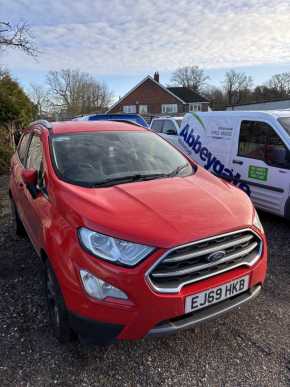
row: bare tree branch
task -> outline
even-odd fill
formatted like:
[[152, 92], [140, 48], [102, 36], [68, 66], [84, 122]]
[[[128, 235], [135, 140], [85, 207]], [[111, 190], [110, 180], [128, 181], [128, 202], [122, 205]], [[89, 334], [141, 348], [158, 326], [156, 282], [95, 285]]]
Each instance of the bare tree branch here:
[[225, 73], [225, 78], [223, 84], [225, 92], [227, 96], [228, 102], [230, 104], [237, 104], [241, 102], [242, 97], [245, 93], [249, 92], [253, 84], [253, 81], [251, 77], [242, 72], [236, 72], [235, 70], [231, 70]]
[[197, 66], [187, 66], [176, 69], [172, 76], [171, 81], [174, 85], [179, 86], [186, 87], [196, 92], [199, 92], [204, 88], [209, 77], [204, 74], [204, 71]]
[[60, 71], [50, 71], [48, 74], [47, 79], [50, 95], [52, 98], [54, 107], [57, 108], [67, 114], [72, 116], [97, 112], [102, 112], [106, 110], [111, 102], [112, 97], [112, 93], [105, 84], [97, 81], [89, 73], [83, 73], [77, 70], [64, 69]]
[[29, 25], [26, 23], [21, 23], [14, 25], [4, 21], [0, 21], [0, 49], [12, 48], [22, 50], [26, 54], [35, 57], [39, 53], [35, 46], [33, 37], [31, 33]]
[[51, 102], [50, 102], [47, 89], [40, 85], [35, 84], [31, 84], [30, 86], [30, 90], [29, 94], [30, 98], [32, 101], [37, 107], [37, 112], [39, 117], [41, 117], [46, 114], [49, 110], [51, 106]]
[[290, 93], [290, 72], [285, 72], [283, 73], [277, 74], [272, 76], [268, 83], [268, 87], [269, 87], [275, 92], [276, 92], [279, 97], [285, 97], [289, 95]]

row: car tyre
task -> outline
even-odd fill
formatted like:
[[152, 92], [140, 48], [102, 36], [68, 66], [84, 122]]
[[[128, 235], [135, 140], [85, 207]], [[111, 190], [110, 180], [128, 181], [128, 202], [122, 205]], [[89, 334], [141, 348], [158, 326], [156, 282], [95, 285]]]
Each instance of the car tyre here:
[[61, 291], [60, 287], [57, 280], [56, 276], [50, 264], [46, 260], [45, 267], [45, 287], [49, 316], [54, 335], [60, 343], [67, 343], [73, 340], [75, 336], [71, 328], [70, 328], [68, 311], [67, 311]]
[[10, 203], [11, 211], [12, 221], [14, 225], [16, 235], [20, 237], [22, 237], [26, 236], [26, 232], [22, 222], [20, 218], [15, 204], [13, 200], [11, 199], [10, 198]]
[[284, 216], [289, 222], [290, 220], [290, 198], [289, 196], [285, 204], [284, 212]]

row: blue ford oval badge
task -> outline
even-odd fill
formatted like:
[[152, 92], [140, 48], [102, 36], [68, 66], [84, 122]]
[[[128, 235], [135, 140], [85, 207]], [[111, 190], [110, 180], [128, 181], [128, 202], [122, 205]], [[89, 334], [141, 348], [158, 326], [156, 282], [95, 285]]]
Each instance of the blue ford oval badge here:
[[219, 251], [212, 253], [206, 257], [206, 261], [211, 263], [214, 262], [221, 260], [226, 254], [226, 252], [224, 251]]

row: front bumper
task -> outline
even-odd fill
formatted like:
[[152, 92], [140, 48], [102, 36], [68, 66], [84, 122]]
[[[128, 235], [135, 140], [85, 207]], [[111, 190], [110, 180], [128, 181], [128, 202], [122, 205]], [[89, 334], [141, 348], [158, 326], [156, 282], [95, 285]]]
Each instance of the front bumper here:
[[[99, 337], [104, 338], [104, 343], [111, 342], [116, 339], [121, 340], [131, 340], [140, 339], [148, 335], [165, 334], [189, 327], [200, 322], [219, 315], [255, 297], [260, 291], [266, 275], [267, 261], [267, 251], [266, 243], [264, 239], [262, 256], [253, 267], [240, 267], [200, 281], [184, 286], [179, 292], [171, 294], [158, 292], [152, 288], [146, 278], [146, 274], [152, 265], [165, 251], [158, 251], [141, 264], [129, 269], [117, 266], [92, 257], [76, 246], [72, 247], [71, 254], [67, 255], [72, 259], [63, 259], [63, 267], [55, 267], [56, 273], [59, 280], [67, 308], [73, 316], [71, 326], [84, 340], [99, 343]], [[246, 275], [250, 275], [249, 290], [234, 298], [209, 307], [204, 310], [185, 315], [185, 297], [228, 283]], [[83, 268], [124, 291], [128, 295], [129, 300], [106, 299], [105, 301], [99, 301], [88, 297], [81, 285], [79, 270]]]
[[164, 335], [174, 333], [180, 330], [188, 329], [195, 325], [207, 320], [215, 318], [222, 314], [223, 314], [257, 297], [262, 289], [262, 285], [257, 285], [249, 290], [237, 296], [214, 305], [197, 312], [190, 313], [178, 318], [173, 319], [168, 321], [162, 322], [155, 327], [149, 331], [148, 335]]
[[[148, 336], [159, 336], [172, 334], [182, 330], [188, 329], [207, 320], [215, 318], [257, 297], [262, 289], [262, 285], [258, 285], [253, 288], [231, 299], [229, 299], [198, 312], [194, 312], [186, 315], [162, 322], [148, 332]], [[71, 327], [78, 336], [80, 340], [83, 344], [93, 344], [103, 346], [111, 344], [117, 341], [120, 334], [124, 327], [123, 325], [100, 322], [81, 317], [72, 313], [69, 313], [69, 320]]]

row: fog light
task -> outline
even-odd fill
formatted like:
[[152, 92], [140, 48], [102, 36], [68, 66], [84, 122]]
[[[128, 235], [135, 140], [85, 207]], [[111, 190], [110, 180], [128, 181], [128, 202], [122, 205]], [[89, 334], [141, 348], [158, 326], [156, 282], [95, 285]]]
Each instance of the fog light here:
[[80, 270], [80, 274], [83, 285], [88, 295], [96, 299], [103, 300], [108, 297], [120, 299], [128, 299], [127, 295], [124, 292], [108, 283], [96, 277], [90, 273], [85, 270]]

